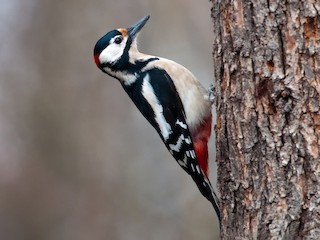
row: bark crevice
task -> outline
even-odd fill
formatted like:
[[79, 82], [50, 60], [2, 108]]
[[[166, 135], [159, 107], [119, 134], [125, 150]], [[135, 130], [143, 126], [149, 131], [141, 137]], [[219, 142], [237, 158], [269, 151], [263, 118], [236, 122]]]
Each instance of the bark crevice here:
[[320, 146], [320, 28], [319, 5], [310, 0], [306, 0], [303, 4], [299, 1], [269, 1], [229, 0], [225, 1], [213, 0], [214, 46], [213, 56], [214, 60], [217, 95], [217, 140], [218, 184], [221, 192], [222, 224], [222, 239], [320, 239]]

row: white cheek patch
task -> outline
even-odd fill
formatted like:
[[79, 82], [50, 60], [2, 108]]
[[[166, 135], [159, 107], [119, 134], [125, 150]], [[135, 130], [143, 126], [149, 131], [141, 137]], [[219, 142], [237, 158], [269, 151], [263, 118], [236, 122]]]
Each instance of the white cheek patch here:
[[118, 44], [114, 43], [114, 39], [120, 36], [116, 36], [110, 40], [110, 44], [100, 53], [99, 58], [100, 63], [113, 63], [120, 59], [124, 52], [125, 47], [126, 47], [127, 38], [126, 36], [120, 44]]
[[157, 122], [160, 129], [161, 134], [165, 141], [166, 140], [167, 140], [172, 131], [170, 126], [166, 120], [163, 114], [163, 108], [160, 104], [149, 81], [150, 81], [150, 78], [148, 74], [144, 77], [143, 81], [142, 90], [142, 94], [146, 100], [147, 100], [154, 112], [155, 116], [155, 121]]

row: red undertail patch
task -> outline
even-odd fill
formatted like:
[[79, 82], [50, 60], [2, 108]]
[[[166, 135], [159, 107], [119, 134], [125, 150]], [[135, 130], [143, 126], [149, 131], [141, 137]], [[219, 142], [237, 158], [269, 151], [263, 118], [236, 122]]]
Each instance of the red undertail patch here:
[[211, 130], [212, 116], [210, 116], [198, 127], [195, 136], [193, 136], [193, 141], [194, 149], [196, 153], [198, 160], [198, 162], [202, 170], [208, 179], [208, 138], [209, 140], [211, 134]]
[[202, 170], [208, 179], [208, 152], [207, 141], [203, 141], [199, 140], [195, 142], [194, 143], [194, 147], [198, 160], [198, 162]]

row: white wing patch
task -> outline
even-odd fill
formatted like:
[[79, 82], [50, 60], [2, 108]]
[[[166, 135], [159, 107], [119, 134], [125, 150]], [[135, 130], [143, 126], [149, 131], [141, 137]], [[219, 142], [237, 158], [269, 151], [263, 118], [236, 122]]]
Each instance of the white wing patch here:
[[163, 58], [158, 58], [160, 60], [151, 62], [142, 70], [145, 71], [151, 69], [155, 67], [160, 68], [165, 70], [171, 78], [180, 96], [182, 103], [185, 108], [186, 122], [191, 130], [199, 124], [201, 124], [201, 119], [211, 114], [211, 102], [203, 97], [206, 91], [201, 85], [194, 75], [187, 69], [181, 65], [177, 63], [167, 59]]
[[[178, 138], [178, 139], [176, 143], [177, 144], [169, 144], [170, 150], [172, 151], [179, 152], [181, 147], [183, 143], [183, 140], [187, 145], [188, 143], [188, 145], [192, 143], [190, 137], [185, 138], [183, 134]], [[193, 151], [188, 151], [188, 156], [193, 156], [191, 155], [195, 152]]]
[[185, 138], [185, 142], [188, 144], [191, 144], [192, 143], [190, 137], [186, 137], [188, 138]]
[[167, 140], [172, 131], [171, 127], [166, 120], [163, 114], [163, 108], [160, 104], [154, 92], [154, 90], [150, 83], [150, 78], [148, 73], [144, 78], [143, 81], [142, 90], [142, 94], [144, 97], [148, 102], [149, 103], [153, 110], [155, 115], [155, 119], [160, 129], [161, 134], [165, 141], [166, 140]]
[[201, 172], [199, 165], [196, 165], [197, 172], [200, 174]]
[[183, 160], [178, 160], [178, 164], [183, 167], [187, 168], [187, 157], [185, 156]]
[[190, 164], [193, 172], [195, 172], [195, 169], [193, 163]]
[[196, 155], [194, 151], [192, 150], [188, 151], [186, 151], [187, 158], [188, 157], [190, 157], [194, 159], [196, 158]]
[[176, 122], [176, 125], [178, 125], [183, 128], [186, 129], [187, 129], [187, 125], [178, 119]]
[[169, 146], [172, 151], [179, 152], [182, 144], [185, 139], [184, 135], [180, 135], [179, 139], [178, 139], [176, 144], [169, 144]]

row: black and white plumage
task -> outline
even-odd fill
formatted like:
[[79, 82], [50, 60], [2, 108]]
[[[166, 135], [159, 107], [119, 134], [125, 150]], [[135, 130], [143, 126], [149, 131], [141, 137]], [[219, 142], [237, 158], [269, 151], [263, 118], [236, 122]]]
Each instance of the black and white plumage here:
[[212, 204], [220, 220], [220, 214], [218, 200], [213, 190], [208, 177], [208, 155], [207, 142], [211, 133], [211, 103], [208, 99], [206, 90], [202, 87], [200, 83], [189, 70], [178, 64], [170, 60], [164, 58], [147, 55], [139, 52], [137, 48], [137, 35], [149, 18], [149, 16], [143, 18], [128, 28], [122, 28], [110, 31], [97, 42], [94, 49], [94, 59], [96, 64], [102, 71], [119, 80], [122, 86], [138, 109], [149, 122], [156, 130], [169, 151], [179, 164], [193, 179], [197, 185], [200, 191]]

